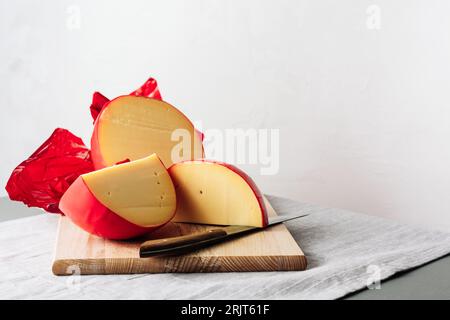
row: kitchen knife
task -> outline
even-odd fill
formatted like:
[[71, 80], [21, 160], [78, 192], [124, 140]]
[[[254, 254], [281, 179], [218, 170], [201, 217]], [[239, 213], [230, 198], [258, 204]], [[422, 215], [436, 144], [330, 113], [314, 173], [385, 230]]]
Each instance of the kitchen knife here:
[[175, 254], [181, 254], [202, 248], [208, 245], [250, 232], [259, 230], [291, 220], [307, 216], [309, 214], [294, 214], [292, 215], [288, 215], [272, 217], [269, 217], [269, 221], [267, 226], [263, 228], [250, 226], [237, 226], [233, 225], [214, 229], [198, 233], [187, 235], [161, 239], [150, 240], [141, 244], [140, 249], [140, 258], [162, 255]]

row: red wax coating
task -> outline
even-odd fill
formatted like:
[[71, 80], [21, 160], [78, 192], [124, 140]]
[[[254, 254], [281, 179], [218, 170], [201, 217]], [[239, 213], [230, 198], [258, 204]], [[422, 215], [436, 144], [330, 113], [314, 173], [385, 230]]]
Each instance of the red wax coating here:
[[131, 95], [138, 96], [142, 96], [152, 98], [159, 100], [163, 100], [162, 99], [157, 83], [157, 81], [153, 78], [149, 78], [141, 87], [134, 91], [129, 94]]
[[[94, 170], [90, 149], [85, 146], [82, 140], [65, 129], [57, 128], [53, 133], [31, 156], [16, 167], [7, 182], [6, 189], [11, 200], [21, 201], [30, 207], [38, 207], [53, 213], [62, 213], [59, 208], [59, 201], [67, 189], [80, 175]], [[129, 95], [142, 96], [162, 100], [156, 79], [150, 78], [140, 87]], [[94, 92], [90, 109], [94, 122], [102, 111], [107, 106], [110, 100], [99, 92]], [[121, 163], [130, 160], [124, 159]]]
[[61, 210], [67, 216], [77, 225], [89, 233], [102, 237], [110, 239], [127, 239], [139, 236], [152, 231], [160, 227], [165, 224], [146, 227], [136, 225], [124, 219], [109, 209], [96, 199], [80, 176], [71, 186], [64, 195], [61, 200], [60, 205]]
[[93, 119], [95, 123], [95, 121], [103, 107], [107, 104], [110, 100], [103, 95], [99, 92], [95, 92], [93, 95], [92, 102], [90, 107], [90, 111]]
[[[149, 78], [143, 85], [136, 90], [130, 93], [129, 95], [146, 97], [153, 98], [159, 100], [163, 100], [158, 87], [157, 82], [154, 78]], [[90, 110], [94, 123], [103, 108], [107, 106], [107, 104], [111, 101], [98, 91], [93, 94], [92, 102], [90, 108]]]
[[65, 129], [57, 128], [52, 134], [31, 156], [16, 167], [12, 173], [6, 185], [6, 189], [11, 200], [21, 201], [30, 207], [38, 207], [53, 213], [61, 213], [58, 207], [59, 201], [63, 194], [78, 177], [80, 175], [94, 170], [89, 149], [86, 147], [81, 139]]

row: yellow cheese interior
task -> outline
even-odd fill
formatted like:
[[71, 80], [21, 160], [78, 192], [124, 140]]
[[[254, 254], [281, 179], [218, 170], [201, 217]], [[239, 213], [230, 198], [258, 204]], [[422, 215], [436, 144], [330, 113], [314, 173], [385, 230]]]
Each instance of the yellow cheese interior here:
[[206, 224], [229, 225], [240, 225], [261, 227], [263, 223], [261, 209], [254, 193], [248, 184], [241, 176], [225, 166], [207, 162], [193, 161], [174, 165], [170, 170], [170, 174], [174, 183], [177, 195], [178, 206], [174, 221]]
[[107, 167], [125, 159], [136, 160], [154, 153], [158, 155], [167, 168], [174, 162], [180, 161], [172, 161], [171, 153], [173, 148], [182, 141], [172, 141], [172, 131], [179, 129], [188, 134], [187, 143], [182, 145], [176, 154], [181, 155], [181, 160], [190, 160], [203, 157], [202, 141], [189, 120], [177, 109], [162, 101], [142, 97], [124, 96], [112, 101], [100, 116], [98, 131], [98, 139], [101, 153]]
[[158, 225], [169, 220], [175, 211], [176, 207], [176, 196], [174, 186], [170, 177], [166, 169], [157, 156], [155, 154], [139, 160], [110, 167], [82, 175], [84, 181], [91, 192], [102, 204], [123, 218], [137, 225], [144, 226]]

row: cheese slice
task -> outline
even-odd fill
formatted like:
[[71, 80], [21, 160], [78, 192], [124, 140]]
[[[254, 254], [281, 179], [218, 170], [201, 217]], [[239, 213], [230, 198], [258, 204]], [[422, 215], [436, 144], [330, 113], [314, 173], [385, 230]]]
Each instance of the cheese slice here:
[[136, 225], [145, 227], [159, 225], [170, 220], [175, 213], [176, 205], [176, 196], [174, 186], [170, 177], [166, 169], [156, 154], [152, 155], [142, 159], [113, 166], [89, 173], [85, 174], [81, 176], [86, 185], [95, 198], [110, 210], [124, 219]]
[[240, 225], [262, 227], [268, 224], [267, 211], [261, 193], [251, 178], [235, 166], [219, 162], [205, 160], [187, 161], [175, 164], [168, 169], [174, 183], [177, 195], [178, 207], [173, 221], [205, 224], [228, 225]]
[[145, 97], [127, 96], [121, 96], [111, 101], [105, 106], [96, 120], [91, 141], [92, 156], [95, 168], [97, 169], [113, 165], [126, 159], [137, 160], [155, 152], [167, 167], [176, 162], [184, 160], [190, 160], [203, 157], [202, 134], [198, 132], [188, 118], [180, 111], [166, 102]]

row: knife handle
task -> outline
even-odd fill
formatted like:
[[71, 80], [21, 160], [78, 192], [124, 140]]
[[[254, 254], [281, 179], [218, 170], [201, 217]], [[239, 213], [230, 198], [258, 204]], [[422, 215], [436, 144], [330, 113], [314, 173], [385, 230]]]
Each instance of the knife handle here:
[[186, 252], [203, 247], [209, 244], [227, 237], [228, 235], [225, 230], [218, 228], [195, 234], [162, 239], [150, 240], [141, 244], [140, 249], [140, 256], [141, 258], [173, 253], [177, 253], [177, 254]]

